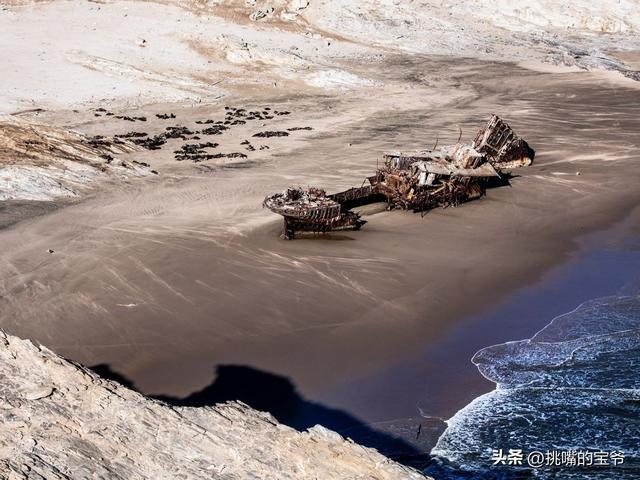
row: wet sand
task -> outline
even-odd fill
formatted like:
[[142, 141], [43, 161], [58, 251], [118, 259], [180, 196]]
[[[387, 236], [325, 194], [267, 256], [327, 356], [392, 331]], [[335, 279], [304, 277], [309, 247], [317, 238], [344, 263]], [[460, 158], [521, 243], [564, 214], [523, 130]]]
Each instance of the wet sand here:
[[[313, 125], [315, 130], [275, 143], [268, 153], [252, 162], [208, 169], [173, 162], [170, 148], [137, 156], [162, 172], [159, 178], [111, 186], [82, 202], [0, 231], [0, 326], [11, 333], [43, 343], [55, 351], [87, 365], [105, 364], [147, 394], [184, 397], [211, 384], [219, 365], [241, 365], [287, 377], [304, 398], [346, 411], [366, 423], [418, 417], [417, 399], [408, 401], [401, 387], [413, 379], [397, 381], [399, 373], [392, 368], [417, 358], [432, 345], [438, 345], [470, 315], [480, 315], [516, 289], [535, 282], [579, 247], [576, 238], [620, 221], [640, 199], [637, 168], [640, 124], [638, 90], [615, 84], [604, 75], [535, 73], [506, 64], [399, 57], [382, 66], [371, 67], [392, 86], [376, 103], [362, 93], [268, 98], [254, 91], [226, 103], [273, 105], [293, 111], [282, 126]], [[424, 217], [399, 211], [372, 214], [362, 231], [289, 242], [280, 239], [281, 220], [259, 206], [263, 196], [292, 184], [319, 184], [332, 191], [359, 184], [375, 170], [377, 154], [388, 147], [431, 147], [438, 133], [440, 144], [457, 141], [459, 124], [468, 139], [492, 112], [503, 116], [537, 151], [535, 166], [518, 171], [510, 187], [490, 190], [485, 198], [458, 208], [434, 211]], [[162, 104], [154, 109], [177, 112], [181, 122], [220, 113], [222, 105], [182, 108]], [[427, 367], [416, 381], [438, 390], [438, 378], [457, 374], [460, 352], [450, 351], [452, 362], [432, 378]], [[377, 389], [368, 399], [345, 393], [345, 384], [372, 377], [387, 389]], [[76, 129], [94, 134], [132, 128], [95, 120], [75, 124]], [[449, 69], [441, 86], [421, 73]], [[68, 117], [50, 116], [50, 121], [70, 124]], [[466, 398], [452, 398], [452, 406], [466, 403]], [[245, 134], [241, 131], [227, 141], [236, 143]]]
[[[487, 346], [529, 338], [544, 327], [555, 317], [572, 310], [582, 303], [593, 298], [614, 295], [623, 287], [637, 281], [640, 268], [640, 209], [636, 208], [626, 219], [605, 230], [579, 237], [577, 250], [571, 253], [564, 262], [549, 270], [537, 281], [516, 290], [487, 310], [456, 321], [441, 337], [425, 345], [423, 350], [413, 357], [400, 361], [372, 374], [354, 378], [325, 392], [317, 399], [321, 402], [340, 404], [350, 411], [366, 411], [373, 417], [381, 419], [372, 426], [380, 430], [403, 436], [411, 443], [428, 451], [446, 426], [445, 421], [477, 397], [494, 389], [496, 384], [485, 379], [470, 360], [474, 354]], [[410, 432], [402, 420], [417, 409], [423, 418], [413, 419], [414, 431]], [[420, 438], [415, 437], [415, 424], [423, 424]], [[373, 404], [370, 399], [382, 399]]]

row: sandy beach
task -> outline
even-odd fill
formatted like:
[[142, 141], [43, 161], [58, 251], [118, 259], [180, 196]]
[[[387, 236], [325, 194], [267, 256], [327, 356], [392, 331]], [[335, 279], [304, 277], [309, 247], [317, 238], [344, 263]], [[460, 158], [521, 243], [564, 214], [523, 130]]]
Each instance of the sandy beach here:
[[[112, 135], [135, 131], [157, 134], [171, 124], [197, 128], [197, 121], [224, 119], [226, 106], [291, 112], [260, 124], [239, 125], [213, 138], [223, 152], [245, 152], [241, 142], [248, 138], [257, 149], [245, 158], [216, 160], [202, 163], [176, 162], [173, 153], [183, 142], [171, 139], [165, 149], [127, 153], [121, 158], [147, 163], [160, 175], [105, 183], [59, 209], [9, 204], [0, 211], [0, 270], [0, 326], [13, 334], [36, 341], [75, 361], [109, 370], [146, 394], [183, 400], [213, 384], [221, 366], [240, 366], [287, 378], [302, 398], [349, 414], [363, 424], [405, 421], [409, 432], [422, 422], [418, 398], [404, 397], [397, 367], [417, 359], [472, 315], [481, 315], [517, 290], [535, 283], [581, 248], [577, 239], [623, 221], [639, 202], [640, 84], [615, 72], [532, 69], [504, 60], [383, 51], [348, 61], [350, 74], [368, 82], [355, 88], [321, 89], [299, 79], [266, 80], [260, 85], [235, 84], [242, 73], [226, 71], [225, 98], [216, 89], [189, 84], [192, 99], [150, 98], [139, 104], [111, 101], [99, 91], [85, 104], [21, 114], [21, 118], [94, 135]], [[492, 189], [479, 201], [422, 215], [370, 207], [362, 212], [368, 222], [362, 230], [289, 241], [281, 239], [282, 219], [260, 206], [264, 196], [292, 185], [319, 185], [331, 192], [358, 185], [374, 171], [385, 148], [428, 148], [436, 142], [455, 143], [460, 133], [468, 141], [492, 112], [501, 115], [536, 151], [535, 164], [517, 172], [510, 186]], [[439, 378], [456, 374], [460, 362], [451, 362], [451, 371], [425, 372], [415, 382], [437, 390]], [[468, 392], [451, 392], [451, 415], [484, 386], [480, 378]], [[359, 380], [371, 378], [389, 389], [375, 388], [369, 399], [356, 392]], [[147, 122], [128, 122], [94, 113], [103, 106], [119, 115], [147, 116]], [[254, 139], [252, 135], [261, 130], [300, 129], [283, 138]], [[305, 425], [307, 412], [291, 412], [290, 423]], [[16, 112], [25, 105], [4, 101], [5, 113]], [[155, 114], [172, 113], [176, 119], [162, 120]], [[193, 91], [204, 88], [208, 93], [195, 99]]]

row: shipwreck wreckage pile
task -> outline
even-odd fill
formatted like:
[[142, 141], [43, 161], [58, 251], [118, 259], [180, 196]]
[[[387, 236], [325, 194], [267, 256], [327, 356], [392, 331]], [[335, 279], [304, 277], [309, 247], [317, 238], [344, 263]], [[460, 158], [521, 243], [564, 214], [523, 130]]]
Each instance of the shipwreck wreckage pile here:
[[535, 152], [498, 115], [493, 115], [486, 125], [480, 130], [470, 145], [458, 144], [425, 150], [384, 152], [384, 166], [378, 169], [376, 174], [366, 179], [362, 186], [329, 195], [324, 190], [316, 188], [290, 188], [283, 192], [268, 195], [262, 205], [284, 217], [285, 239], [294, 239], [296, 232], [312, 232], [316, 233], [349, 229], [358, 229], [366, 223], [352, 207], [385, 200], [390, 209], [402, 209], [417, 212], [426, 212], [437, 207], [456, 206], [464, 202], [480, 198], [489, 186], [503, 184], [510, 174], [504, 170], [531, 165]]

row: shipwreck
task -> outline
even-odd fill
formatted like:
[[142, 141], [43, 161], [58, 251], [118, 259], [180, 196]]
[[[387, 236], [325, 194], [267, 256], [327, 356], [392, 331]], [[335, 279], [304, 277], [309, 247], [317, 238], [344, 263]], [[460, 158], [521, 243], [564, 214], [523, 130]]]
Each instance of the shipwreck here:
[[322, 189], [312, 187], [307, 189], [293, 188], [266, 197], [263, 206], [284, 217], [284, 238], [293, 240], [298, 232], [319, 233], [342, 230], [358, 230], [366, 223], [353, 208], [365, 204], [383, 201], [387, 203], [389, 209], [401, 209], [424, 213], [438, 207], [458, 206], [462, 203], [482, 197], [489, 187], [507, 184], [511, 169], [531, 165], [535, 151], [521, 138], [498, 115], [493, 115], [484, 127], [480, 129], [471, 144], [448, 145], [425, 150], [383, 152], [384, 164], [374, 175], [365, 179], [362, 186], [329, 195]]

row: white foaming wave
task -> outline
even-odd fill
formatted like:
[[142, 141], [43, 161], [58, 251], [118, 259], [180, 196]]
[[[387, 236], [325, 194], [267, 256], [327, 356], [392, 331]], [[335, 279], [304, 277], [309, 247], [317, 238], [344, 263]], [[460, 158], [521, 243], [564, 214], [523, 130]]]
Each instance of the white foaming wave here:
[[622, 449], [627, 455], [637, 457], [640, 453], [636, 442], [638, 425], [628, 418], [637, 418], [640, 398], [640, 389], [583, 389], [555, 388], [531, 388], [497, 389], [475, 399], [447, 421], [447, 428], [430, 453], [471, 469], [489, 467], [492, 449], [520, 448], [526, 451], [552, 449], [565, 450], [604, 449], [609, 451]]
[[544, 384], [553, 383], [554, 375], [558, 369], [571, 368], [578, 362], [592, 361], [604, 354], [640, 349], [640, 297], [616, 296], [593, 300], [584, 303], [572, 311], [555, 318], [529, 340], [507, 342], [482, 349], [475, 354], [472, 360], [484, 377], [503, 386], [531, 385], [533, 381]]
[[[509, 342], [482, 349], [472, 359], [485, 377], [497, 384], [495, 390], [475, 399], [447, 421], [447, 427], [430, 454], [457, 464], [460, 469], [475, 472], [484, 471], [491, 466], [491, 452], [497, 448], [521, 448], [526, 451], [551, 449], [566, 450], [602, 449], [624, 451], [627, 458], [625, 470], [616, 471], [617, 478], [636, 478], [640, 469], [640, 452], [637, 441], [640, 434], [640, 368], [637, 361], [640, 354], [640, 297], [632, 295], [601, 298], [584, 303], [569, 313], [558, 316], [529, 340]], [[536, 478], [554, 478], [558, 471], [536, 471]], [[586, 478], [583, 472], [571, 477], [571, 472], [562, 472], [563, 478]], [[600, 472], [605, 478], [612, 473]]]

